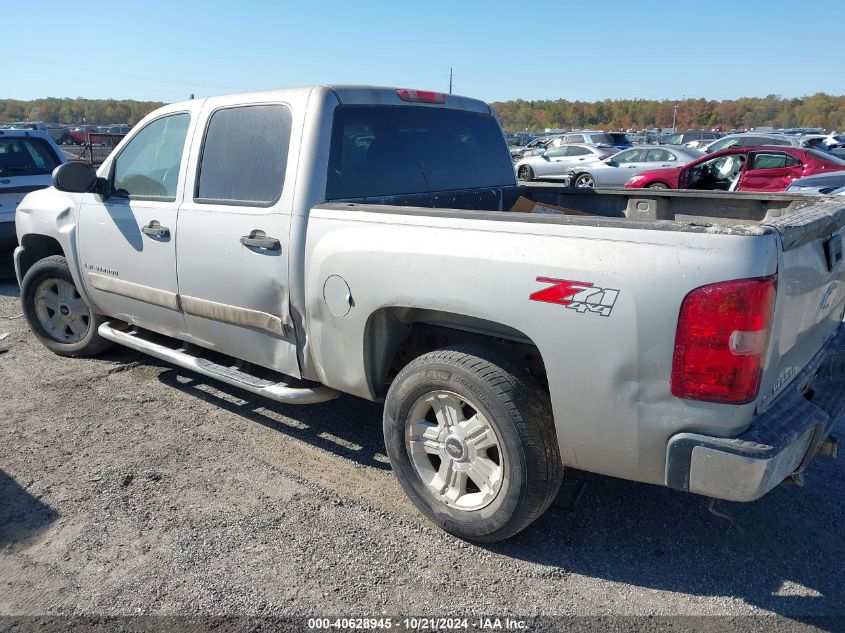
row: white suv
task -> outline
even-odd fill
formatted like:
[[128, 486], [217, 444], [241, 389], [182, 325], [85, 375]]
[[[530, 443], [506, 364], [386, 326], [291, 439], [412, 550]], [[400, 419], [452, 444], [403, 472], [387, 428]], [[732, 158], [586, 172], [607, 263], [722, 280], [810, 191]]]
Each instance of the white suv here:
[[16, 244], [15, 221], [15, 212], [18, 205], [25, 195], [29, 192], [50, 186], [52, 172], [57, 166], [66, 162], [65, 157], [51, 136], [45, 131], [13, 129], [0, 129], [0, 250], [12, 248]]

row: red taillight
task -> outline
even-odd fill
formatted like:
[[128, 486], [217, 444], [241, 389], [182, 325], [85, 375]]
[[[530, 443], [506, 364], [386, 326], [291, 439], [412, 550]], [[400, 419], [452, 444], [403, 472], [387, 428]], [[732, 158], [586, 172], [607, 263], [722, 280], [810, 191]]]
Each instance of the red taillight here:
[[741, 404], [753, 401], [757, 395], [761, 378], [763, 361], [768, 343], [776, 292], [776, 276], [729, 281], [698, 287], [686, 296], [681, 307], [675, 343], [671, 385], [671, 392], [675, 397], [721, 403]]
[[413, 102], [418, 102], [438, 104], [444, 104], [446, 101], [446, 94], [431, 91], [402, 89], [397, 89], [396, 91], [398, 96], [404, 101]]

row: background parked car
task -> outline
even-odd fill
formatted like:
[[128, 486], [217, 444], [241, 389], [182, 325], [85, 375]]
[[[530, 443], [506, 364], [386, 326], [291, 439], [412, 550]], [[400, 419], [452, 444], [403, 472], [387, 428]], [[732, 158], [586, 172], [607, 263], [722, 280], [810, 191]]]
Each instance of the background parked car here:
[[523, 147], [536, 137], [526, 132], [505, 132], [504, 135], [507, 143], [509, 147]]
[[536, 178], [563, 179], [565, 171], [570, 167], [580, 163], [591, 163], [607, 158], [615, 153], [615, 149], [605, 145], [569, 144], [552, 148], [537, 156], [533, 156], [521, 159], [515, 166], [517, 177], [521, 180], [528, 181]]
[[565, 173], [567, 184], [577, 187], [622, 187], [633, 175], [661, 167], [678, 167], [702, 157], [702, 152], [681, 146], [663, 146], [645, 145], [624, 150], [596, 163], [572, 167]]
[[718, 132], [698, 131], [687, 130], [687, 131], [664, 135], [661, 139], [661, 144], [674, 145], [685, 145], [690, 148], [700, 148], [724, 136], [724, 134]]
[[34, 130], [47, 131], [47, 124], [43, 122], [39, 121], [21, 121], [19, 122], [13, 122], [6, 124], [8, 126], [7, 129], [30, 130]]
[[517, 161], [524, 157], [536, 155], [540, 154], [547, 148], [547, 144], [555, 137], [547, 136], [542, 136], [529, 141], [525, 146], [510, 147], [511, 156], [512, 160]]
[[795, 180], [787, 187], [786, 191], [790, 193], [825, 194], [832, 194], [835, 190], [845, 186], [845, 171], [835, 171], [806, 177]]
[[73, 144], [82, 145], [88, 143], [88, 136], [90, 133], [98, 131], [98, 127], [94, 125], [83, 125], [75, 128], [70, 131], [71, 141]]
[[66, 126], [55, 123], [48, 123], [41, 121], [23, 121], [4, 124], [5, 129], [30, 130], [34, 130], [47, 132], [57, 144], [70, 143], [70, 137], [69, 130]]
[[61, 145], [64, 144], [71, 144], [70, 130], [67, 126], [48, 123], [46, 126], [46, 130], [57, 144]]
[[783, 191], [796, 179], [820, 173], [845, 170], [845, 161], [818, 150], [775, 146], [776, 147], [734, 148], [703, 157], [681, 168], [662, 169], [645, 172], [631, 178], [624, 186], [636, 188], [675, 188], [734, 191]]
[[607, 132], [596, 130], [586, 130], [582, 131], [574, 132], [562, 136], [561, 144], [581, 144], [604, 145], [615, 147], [621, 149], [631, 147], [632, 143], [626, 134], [618, 132]]
[[768, 146], [783, 146], [802, 147], [802, 137], [776, 134], [740, 133], [726, 136], [711, 143], [701, 148], [705, 153], [712, 153], [726, 149]]
[[67, 161], [51, 136], [46, 131], [5, 129], [0, 131], [0, 250], [11, 248], [16, 244], [15, 221], [15, 212], [18, 205], [25, 195], [32, 191], [50, 186], [52, 169]]

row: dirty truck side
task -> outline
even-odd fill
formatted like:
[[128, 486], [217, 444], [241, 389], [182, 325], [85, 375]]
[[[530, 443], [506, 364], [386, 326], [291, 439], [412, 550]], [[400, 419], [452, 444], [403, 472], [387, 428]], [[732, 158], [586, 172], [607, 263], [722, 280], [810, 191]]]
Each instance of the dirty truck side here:
[[[446, 530], [465, 538], [490, 541], [509, 537], [539, 517], [554, 499], [566, 466], [731, 500], [753, 501], [788, 477], [799, 477], [816, 453], [836, 454], [832, 430], [845, 409], [843, 334], [845, 267], [842, 256], [845, 211], [830, 198], [764, 194], [576, 190], [544, 185], [518, 186], [502, 131], [487, 105], [471, 99], [421, 91], [344, 86], [307, 88], [218, 97], [165, 106], [140, 122], [94, 175], [82, 165], [67, 165], [54, 172], [54, 187], [28, 195], [18, 208], [15, 262], [26, 317], [36, 337], [57, 354], [89, 357], [115, 342], [285, 404], [315, 404], [345, 393], [384, 402], [385, 446], [400, 483], [421, 512]], [[519, 198], [571, 210], [564, 216], [510, 211]]]

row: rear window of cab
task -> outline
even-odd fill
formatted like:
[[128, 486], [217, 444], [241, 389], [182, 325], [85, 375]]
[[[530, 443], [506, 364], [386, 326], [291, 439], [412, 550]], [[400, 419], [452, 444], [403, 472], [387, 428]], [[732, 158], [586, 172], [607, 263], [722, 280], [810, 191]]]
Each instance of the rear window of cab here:
[[492, 115], [455, 109], [418, 106], [371, 106], [343, 105], [336, 108], [334, 114], [326, 193], [326, 200], [374, 197], [427, 192], [506, 186], [514, 184], [513, 164], [498, 122]]

